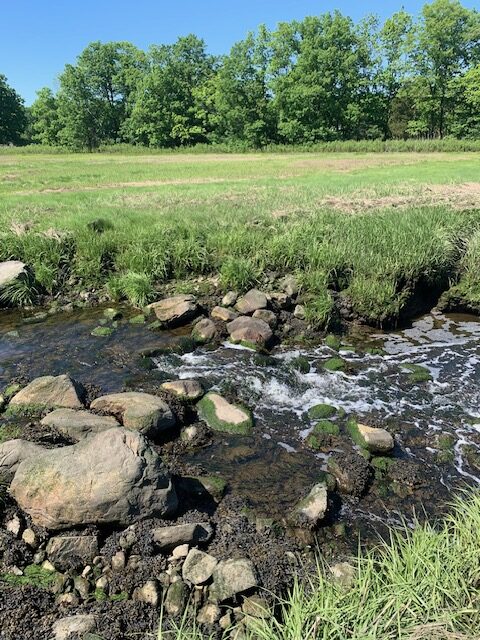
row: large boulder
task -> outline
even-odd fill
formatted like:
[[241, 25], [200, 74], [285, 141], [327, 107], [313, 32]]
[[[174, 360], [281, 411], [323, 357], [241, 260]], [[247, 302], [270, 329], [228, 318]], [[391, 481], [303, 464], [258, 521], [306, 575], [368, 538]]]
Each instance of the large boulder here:
[[108, 413], [120, 418], [125, 428], [137, 431], [145, 435], [152, 437], [165, 430], [175, 425], [175, 419], [168, 405], [160, 398], [150, 394], [139, 392], [125, 392], [106, 395], [98, 398], [91, 403], [91, 410]]
[[41, 421], [42, 425], [54, 428], [60, 433], [71, 438], [77, 442], [87, 437], [121, 425], [113, 416], [100, 416], [86, 411], [67, 409], [57, 409], [45, 416]]
[[0, 445], [0, 476], [8, 478], [12, 478], [16, 472], [20, 463], [30, 457], [35, 456], [44, 450], [44, 448], [34, 443], [20, 439], [15, 439], [7, 441]]
[[231, 341], [235, 343], [239, 343], [256, 348], [262, 348], [266, 346], [271, 339], [273, 334], [271, 328], [264, 320], [257, 318], [253, 318], [249, 316], [241, 316], [227, 324], [227, 330], [230, 336]]
[[191, 295], [178, 295], [150, 304], [148, 308], [154, 312], [158, 320], [172, 326], [176, 325], [185, 324], [191, 320], [197, 315], [198, 309], [198, 305], [195, 296]]
[[240, 313], [244, 315], [253, 313], [255, 310], [266, 308], [268, 304], [267, 296], [262, 292], [256, 289], [252, 289], [243, 296], [237, 300], [235, 307]]
[[197, 406], [199, 417], [204, 420], [211, 429], [217, 431], [241, 435], [249, 435], [253, 427], [253, 421], [252, 416], [249, 410], [241, 406], [229, 402], [219, 394], [210, 392], [201, 399]]
[[20, 462], [9, 491], [22, 509], [30, 515], [34, 524], [55, 530], [91, 523], [127, 526], [140, 519], [156, 516], [165, 517], [174, 512], [178, 502], [170, 477], [160, 458], [141, 434], [117, 427], [88, 438], [74, 445], [57, 449], [46, 449]]
[[40, 409], [55, 408], [59, 407], [63, 408], [80, 409], [84, 407], [85, 390], [82, 385], [67, 375], [61, 375], [57, 376], [44, 376], [35, 379], [25, 387], [18, 392], [10, 401], [10, 405], [14, 407], [34, 407]]
[[28, 277], [28, 271], [26, 266], [22, 261], [9, 260], [11, 261], [0, 262], [0, 289], [11, 284], [17, 280]]

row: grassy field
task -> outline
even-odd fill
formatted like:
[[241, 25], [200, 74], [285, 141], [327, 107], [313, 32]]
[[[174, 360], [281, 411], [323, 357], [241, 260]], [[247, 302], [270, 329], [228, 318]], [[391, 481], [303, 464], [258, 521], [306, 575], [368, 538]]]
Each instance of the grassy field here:
[[[222, 287], [244, 289], [263, 282], [266, 272], [297, 274], [301, 282], [309, 319], [319, 325], [327, 323], [334, 314], [332, 291], [341, 292], [355, 314], [374, 324], [389, 324], [405, 311], [417, 292], [426, 288], [444, 290], [461, 279], [458, 290], [474, 307], [480, 300], [479, 272], [480, 252], [480, 154], [471, 153], [349, 153], [231, 154], [24, 154], [7, 151], [0, 156], [0, 259], [21, 259], [31, 265], [43, 290], [52, 293], [72, 288], [107, 288], [112, 297], [126, 297], [139, 306], [151, 298], [156, 285], [173, 279], [179, 281], [201, 275], [220, 275]], [[92, 230], [88, 223], [101, 220]]]

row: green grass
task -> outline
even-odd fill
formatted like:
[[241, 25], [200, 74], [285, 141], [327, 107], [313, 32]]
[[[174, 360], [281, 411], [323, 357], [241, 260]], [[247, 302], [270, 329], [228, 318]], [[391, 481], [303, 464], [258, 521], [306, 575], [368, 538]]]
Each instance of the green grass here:
[[[351, 562], [356, 569], [354, 580], [349, 587], [338, 584], [331, 577], [328, 568], [320, 560], [317, 574], [301, 582], [297, 581], [288, 595], [278, 603], [279, 611], [275, 618], [266, 621], [250, 619], [247, 640], [476, 640], [480, 635], [480, 493], [459, 495], [449, 516], [437, 524], [417, 524], [413, 530], [408, 527], [392, 530], [389, 538], [368, 551], [361, 551]], [[159, 632], [158, 639], [181, 640], [201, 640], [208, 637], [190, 626], [186, 615], [174, 634]]]
[[[1, 151], [0, 158], [0, 259], [23, 259], [35, 272], [39, 284], [48, 292], [105, 288], [114, 300], [126, 298], [139, 308], [155, 297], [155, 287], [172, 280], [180, 282], [200, 276], [219, 276], [221, 290], [266, 286], [267, 273], [297, 275], [308, 322], [321, 327], [336, 321], [334, 292], [340, 292], [356, 314], [374, 325], [393, 324], [420, 287], [441, 290], [459, 282], [465, 295], [479, 300], [480, 210], [474, 209], [475, 199], [460, 185], [479, 182], [480, 156], [473, 153], [280, 153], [219, 154], [180, 153], [134, 153], [62, 154]], [[29, 222], [29, 231], [18, 236], [10, 226]]]

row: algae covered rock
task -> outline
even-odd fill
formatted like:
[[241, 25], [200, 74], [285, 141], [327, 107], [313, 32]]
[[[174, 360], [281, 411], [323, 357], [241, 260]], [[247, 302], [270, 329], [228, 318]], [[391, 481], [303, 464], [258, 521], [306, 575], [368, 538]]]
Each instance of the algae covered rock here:
[[248, 435], [252, 432], [253, 426], [253, 419], [250, 411], [242, 406], [228, 402], [227, 400], [217, 393], [210, 392], [201, 399], [197, 406], [199, 417], [204, 420], [211, 429], [217, 431], [240, 435]]
[[309, 418], [315, 420], [327, 419], [333, 417], [337, 413], [337, 409], [333, 406], [325, 403], [321, 403], [314, 406], [309, 409], [307, 413]]
[[347, 422], [347, 428], [354, 442], [361, 447], [371, 453], [376, 454], [382, 454], [391, 452], [394, 447], [394, 440], [389, 432], [382, 428], [375, 428], [359, 423], [353, 418]]

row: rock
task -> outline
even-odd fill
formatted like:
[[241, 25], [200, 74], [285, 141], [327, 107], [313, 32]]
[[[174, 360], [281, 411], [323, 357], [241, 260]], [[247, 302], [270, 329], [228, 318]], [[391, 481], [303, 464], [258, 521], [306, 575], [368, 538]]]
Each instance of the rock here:
[[271, 329], [267, 323], [260, 319], [247, 316], [241, 316], [227, 324], [227, 330], [230, 336], [231, 341], [235, 343], [240, 343], [255, 348], [259, 347], [262, 348], [266, 346], [271, 339], [273, 334]]
[[242, 297], [237, 300], [235, 307], [242, 315], [246, 315], [250, 314], [259, 309], [267, 308], [268, 302], [266, 295], [262, 292], [256, 289], [252, 289]]
[[229, 559], [218, 563], [213, 573], [213, 585], [211, 589], [218, 601], [222, 602], [229, 599], [238, 594], [258, 586], [254, 567], [251, 561], [246, 559]]
[[255, 617], [256, 618], [267, 619], [271, 617], [271, 613], [270, 608], [267, 601], [259, 596], [254, 595], [244, 599], [242, 606], [242, 612], [247, 616]]
[[126, 557], [124, 551], [117, 551], [113, 556], [111, 560], [111, 566], [113, 571], [118, 572], [123, 571], [126, 565]]
[[167, 551], [184, 544], [195, 545], [208, 542], [211, 538], [213, 534], [212, 526], [208, 523], [191, 523], [170, 526], [154, 529], [152, 533], [153, 539], [160, 551]]
[[90, 523], [128, 525], [140, 519], [156, 516], [163, 517], [175, 511], [178, 501], [170, 478], [160, 458], [141, 435], [119, 427], [103, 432], [74, 445], [57, 449], [45, 449], [20, 463], [9, 490], [21, 508], [30, 515], [34, 524], [54, 530]]
[[226, 630], [230, 629], [233, 623], [231, 610], [226, 612], [219, 620], [219, 625], [221, 629]]
[[182, 489], [191, 495], [201, 498], [209, 496], [217, 502], [220, 502], [224, 495], [228, 483], [219, 476], [183, 476], [181, 480]]
[[71, 607], [75, 607], [79, 606], [80, 602], [79, 598], [76, 594], [72, 593], [63, 593], [55, 600], [59, 606]]
[[6, 522], [5, 527], [7, 531], [15, 537], [19, 537], [19, 536], [21, 529], [21, 523], [20, 519], [16, 513], [11, 519]]
[[184, 563], [182, 570], [182, 575], [183, 579], [195, 585], [199, 585], [209, 581], [218, 562], [216, 558], [197, 549], [191, 549]]
[[71, 378], [67, 375], [60, 375], [58, 376], [45, 376], [37, 378], [17, 393], [10, 401], [10, 405], [17, 406], [32, 406], [42, 409], [59, 407], [75, 409], [81, 409], [84, 405], [85, 391], [82, 385]]
[[7, 441], [0, 445], [0, 475], [8, 479], [13, 477], [19, 466], [23, 461], [31, 457], [35, 457], [39, 453], [44, 451], [43, 447], [34, 443], [20, 439], [16, 439]]
[[81, 576], [74, 576], [74, 588], [75, 590], [83, 600], [87, 600], [89, 596], [90, 589], [90, 585], [89, 581], [85, 578]]
[[233, 305], [234, 305], [238, 298], [238, 293], [234, 291], [230, 291], [225, 294], [225, 295], [222, 300], [222, 305], [229, 307]]
[[138, 392], [125, 392], [106, 395], [98, 398], [91, 403], [91, 409], [108, 413], [120, 417], [124, 427], [141, 433], [153, 438], [161, 432], [174, 426], [175, 419], [168, 405], [160, 398], [150, 394]]
[[279, 284], [281, 288], [288, 296], [293, 297], [297, 295], [299, 291], [298, 283], [295, 277], [291, 275], [288, 275], [281, 279]]
[[189, 545], [187, 544], [183, 544], [176, 547], [172, 550], [172, 559], [177, 560], [179, 560], [187, 557], [189, 552]]
[[355, 578], [356, 570], [352, 565], [347, 562], [342, 562], [334, 565], [330, 567], [330, 571], [335, 582], [343, 586], [348, 587], [352, 586]]
[[165, 599], [165, 609], [169, 615], [176, 617], [183, 613], [186, 605], [187, 593], [186, 585], [180, 580], [175, 582], [169, 586]]
[[306, 315], [305, 308], [303, 305], [296, 305], [294, 311], [294, 317], [300, 320], [304, 320], [306, 319]]
[[73, 636], [78, 637], [96, 630], [96, 619], [94, 615], [74, 615], [57, 620], [52, 626], [52, 630], [55, 640], [67, 640]]
[[69, 409], [57, 409], [45, 416], [41, 421], [42, 425], [54, 428], [60, 433], [69, 437], [78, 442], [90, 436], [121, 425], [113, 416], [101, 416], [85, 411]]
[[122, 314], [118, 309], [112, 308], [108, 308], [104, 310], [103, 314], [106, 319], [110, 321], [114, 321], [119, 319], [122, 318]]
[[142, 602], [150, 605], [154, 607], [158, 606], [160, 599], [160, 592], [158, 586], [157, 580], [150, 579], [141, 587], [137, 587], [134, 591], [132, 597], [134, 601]]
[[68, 536], [55, 536], [50, 539], [47, 545], [46, 550], [49, 559], [58, 571], [62, 572], [70, 570], [78, 570], [88, 564], [92, 563], [94, 558], [98, 555], [99, 550], [97, 537], [92, 535], [84, 536], [66, 535]]
[[32, 529], [28, 528], [23, 531], [22, 535], [22, 539], [26, 544], [32, 548], [36, 548], [38, 545], [38, 539], [35, 533]]
[[230, 403], [224, 398], [216, 393], [210, 392], [201, 399], [197, 406], [199, 417], [206, 422], [211, 429], [217, 431], [242, 435], [248, 435], [252, 432], [253, 426], [253, 420], [250, 411], [238, 405]]
[[262, 320], [269, 325], [271, 329], [275, 329], [277, 325], [277, 317], [274, 312], [267, 309], [257, 309], [253, 314], [253, 318], [257, 319]]
[[202, 397], [205, 393], [201, 383], [196, 380], [184, 379], [166, 382], [161, 385], [162, 389], [180, 398], [194, 401]]
[[196, 299], [193, 295], [178, 295], [153, 303], [148, 306], [155, 314], [157, 319], [172, 326], [176, 325], [185, 324], [194, 318], [198, 311], [198, 307]]
[[219, 320], [225, 322], [229, 322], [237, 318], [239, 314], [232, 310], [224, 307], [216, 306], [211, 310], [211, 317], [215, 320]]
[[328, 506], [327, 497], [327, 489], [326, 484], [322, 482], [315, 485], [304, 499], [299, 502], [295, 508], [295, 515], [300, 524], [310, 527], [316, 526], [324, 517]]
[[192, 337], [196, 342], [201, 343], [206, 343], [210, 342], [216, 338], [217, 332], [216, 325], [212, 320], [208, 318], [204, 318], [195, 324], [192, 330]]
[[6, 286], [11, 284], [17, 280], [24, 278], [28, 278], [28, 271], [26, 265], [20, 261], [10, 260], [8, 261], [0, 262], [0, 289]]
[[208, 603], [197, 613], [197, 622], [202, 625], [212, 626], [216, 622], [220, 619], [221, 615], [221, 610], [216, 604], [212, 603]]
[[282, 292], [275, 291], [270, 293], [270, 298], [273, 303], [283, 310], [291, 307], [292, 301], [290, 297], [286, 293]]
[[356, 453], [346, 453], [338, 451], [332, 454], [328, 461], [328, 471], [335, 477], [338, 489], [340, 493], [349, 494], [359, 498], [363, 494], [372, 474], [371, 469], [367, 461], [364, 457]]
[[372, 453], [389, 453], [394, 447], [394, 440], [390, 433], [384, 429], [371, 427], [358, 423], [353, 418], [347, 422], [347, 428], [354, 441], [361, 447]]

